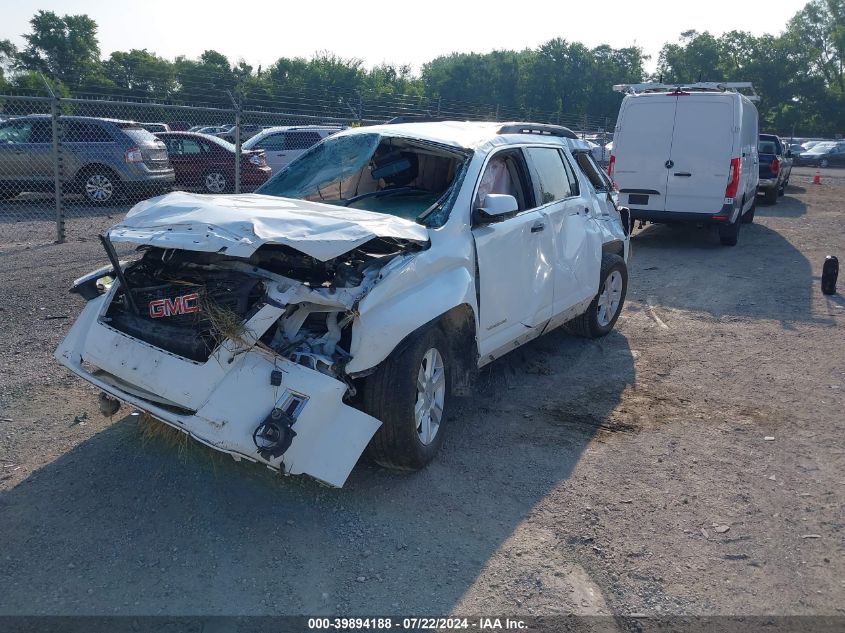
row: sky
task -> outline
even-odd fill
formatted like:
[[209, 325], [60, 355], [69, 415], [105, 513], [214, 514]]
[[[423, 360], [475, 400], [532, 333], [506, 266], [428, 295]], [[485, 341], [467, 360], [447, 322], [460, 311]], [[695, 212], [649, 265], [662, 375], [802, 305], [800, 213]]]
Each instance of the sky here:
[[144, 48], [170, 60], [181, 54], [193, 59], [210, 47], [224, 54], [233, 62], [243, 58], [250, 65], [267, 67], [281, 57], [309, 57], [317, 51], [329, 51], [345, 58], [361, 58], [368, 67], [384, 62], [411, 65], [417, 74], [422, 64], [438, 56], [456, 52], [488, 52], [492, 50], [533, 48], [555, 37], [581, 42], [590, 47], [605, 43], [617, 48], [639, 44], [651, 58], [645, 69], [653, 71], [662, 44], [677, 41], [681, 32], [692, 29], [719, 34], [733, 30], [745, 30], [756, 34], [781, 32], [788, 21], [808, 0], [707, 0], [701, 3], [687, 0], [595, 0], [588, 2], [537, 0], [471, 2], [431, 0], [415, 3], [399, 0], [388, 3], [323, 0], [319, 2], [224, 2], [216, 0], [3, 0], [0, 39], [10, 39], [20, 47], [32, 16], [40, 8], [61, 14], [87, 14], [97, 22], [102, 57], [114, 51]]

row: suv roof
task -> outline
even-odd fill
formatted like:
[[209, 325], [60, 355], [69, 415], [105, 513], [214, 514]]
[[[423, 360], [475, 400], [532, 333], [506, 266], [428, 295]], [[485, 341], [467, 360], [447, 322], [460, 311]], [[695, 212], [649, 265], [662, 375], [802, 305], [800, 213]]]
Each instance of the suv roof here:
[[366, 133], [378, 133], [387, 136], [396, 136], [419, 139], [463, 149], [475, 149], [486, 143], [497, 141], [497, 144], [514, 143], [564, 143], [563, 139], [577, 139], [576, 135], [566, 127], [530, 122], [452, 121], [438, 121], [436, 122], [419, 122], [387, 124], [354, 128], [341, 131], [339, 135], [348, 135]]

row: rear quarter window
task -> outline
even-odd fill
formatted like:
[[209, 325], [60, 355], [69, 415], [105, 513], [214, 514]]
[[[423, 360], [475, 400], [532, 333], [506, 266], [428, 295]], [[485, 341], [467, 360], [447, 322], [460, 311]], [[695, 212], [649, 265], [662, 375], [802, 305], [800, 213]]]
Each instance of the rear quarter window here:
[[150, 132], [135, 124], [118, 124], [118, 126], [124, 134], [125, 134], [136, 143], [141, 144], [152, 144], [161, 141], [157, 137]]

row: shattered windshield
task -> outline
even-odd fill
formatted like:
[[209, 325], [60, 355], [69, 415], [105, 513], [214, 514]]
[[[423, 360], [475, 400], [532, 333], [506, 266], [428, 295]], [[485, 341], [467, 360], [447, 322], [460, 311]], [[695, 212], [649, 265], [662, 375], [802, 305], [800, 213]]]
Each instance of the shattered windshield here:
[[390, 137], [375, 133], [364, 133], [330, 138], [315, 146], [258, 190], [259, 194], [298, 199], [378, 212], [418, 221], [428, 226], [440, 226], [446, 219], [457, 189], [456, 184], [462, 177], [467, 157], [459, 151], [413, 139]]

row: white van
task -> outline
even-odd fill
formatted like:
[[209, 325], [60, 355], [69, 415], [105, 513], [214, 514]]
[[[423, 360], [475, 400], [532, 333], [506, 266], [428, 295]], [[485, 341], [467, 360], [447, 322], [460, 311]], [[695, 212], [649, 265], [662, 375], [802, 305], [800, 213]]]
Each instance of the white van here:
[[738, 92], [740, 88], [753, 89], [750, 83], [703, 83], [675, 86], [654, 83], [614, 86], [614, 90], [628, 93], [622, 102], [614, 136], [608, 171], [620, 192], [620, 204], [630, 207], [632, 218], [654, 222], [692, 222], [718, 226], [721, 244], [733, 246], [737, 243], [740, 224], [753, 221], [759, 172], [757, 148], [758, 130], [758, 112], [750, 97]]

